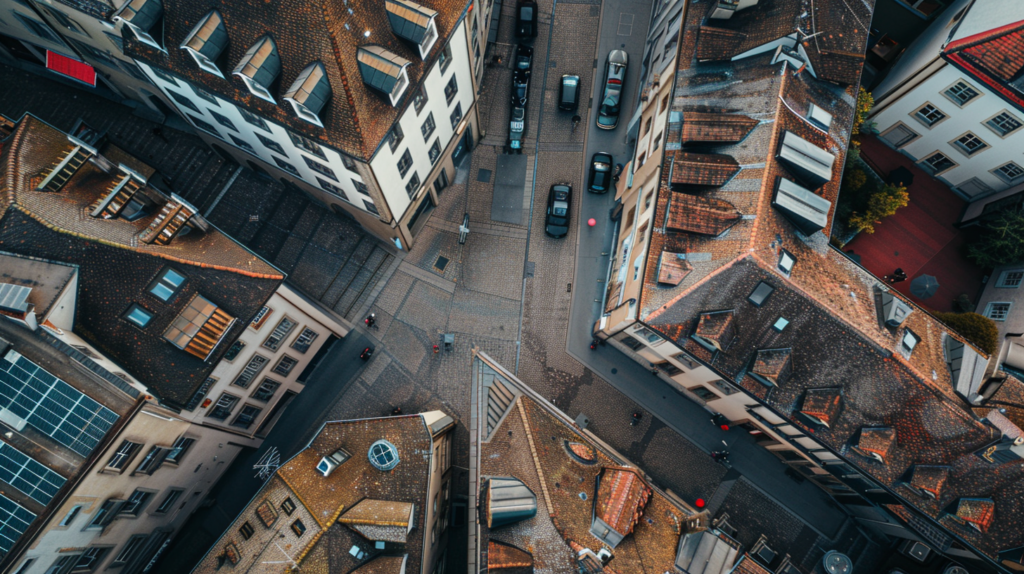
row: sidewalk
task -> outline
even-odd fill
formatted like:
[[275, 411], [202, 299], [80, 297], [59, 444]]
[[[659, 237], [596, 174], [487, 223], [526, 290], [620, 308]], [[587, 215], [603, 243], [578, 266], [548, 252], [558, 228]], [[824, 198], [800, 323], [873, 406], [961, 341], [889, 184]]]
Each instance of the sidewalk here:
[[[965, 233], [954, 226], [967, 203], [944, 184], [917, 167], [911, 159], [890, 148], [876, 138], [864, 136], [861, 141], [861, 158], [884, 179], [895, 168], [904, 167], [910, 170], [914, 179], [908, 190], [910, 198], [909, 205], [898, 210], [895, 215], [882, 221], [873, 234], [860, 233], [843, 249], [861, 256], [861, 264], [875, 275], [880, 278], [901, 267], [908, 276], [908, 280], [894, 285], [895, 289], [923, 307], [942, 312], [952, 311], [954, 299], [964, 293], [974, 302], [984, 285], [980, 282], [986, 272], [965, 257]], [[937, 294], [923, 301], [910, 294], [910, 286], [913, 279], [923, 273], [936, 277], [940, 286]]]

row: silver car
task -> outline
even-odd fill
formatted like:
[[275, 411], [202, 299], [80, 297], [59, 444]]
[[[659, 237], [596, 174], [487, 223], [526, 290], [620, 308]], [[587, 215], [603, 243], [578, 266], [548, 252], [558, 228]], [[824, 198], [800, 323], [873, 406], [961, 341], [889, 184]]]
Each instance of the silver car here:
[[622, 92], [624, 88], [628, 63], [628, 54], [622, 50], [614, 50], [609, 53], [606, 63], [603, 91], [598, 112], [597, 128], [609, 130], [616, 128], [621, 104]]

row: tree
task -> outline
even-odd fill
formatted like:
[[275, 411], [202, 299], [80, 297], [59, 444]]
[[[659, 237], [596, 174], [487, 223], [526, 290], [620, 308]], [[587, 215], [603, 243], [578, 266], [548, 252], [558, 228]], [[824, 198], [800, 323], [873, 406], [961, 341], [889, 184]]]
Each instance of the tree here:
[[887, 184], [871, 195], [869, 199], [865, 214], [855, 213], [848, 219], [851, 226], [867, 233], [873, 233], [875, 224], [879, 224], [883, 218], [894, 215], [899, 208], [904, 207], [909, 204], [909, 196], [905, 187]]
[[978, 238], [968, 246], [968, 256], [981, 267], [992, 268], [1002, 265], [1016, 263], [1024, 260], [1024, 212], [1016, 210], [1011, 210], [1002, 212], [987, 223]]
[[937, 318], [978, 348], [990, 355], [994, 354], [998, 347], [998, 330], [994, 322], [987, 317], [973, 312], [966, 313], [934, 313]]
[[874, 102], [872, 94], [861, 87], [857, 97], [854, 121], [851, 134], [854, 135], [861, 133], [861, 128], [864, 123], [867, 116], [873, 106]]

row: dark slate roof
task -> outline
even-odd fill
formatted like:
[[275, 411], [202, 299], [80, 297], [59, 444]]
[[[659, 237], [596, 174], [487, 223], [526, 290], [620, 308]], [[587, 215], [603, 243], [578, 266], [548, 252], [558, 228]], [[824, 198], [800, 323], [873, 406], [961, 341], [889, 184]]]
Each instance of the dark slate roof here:
[[[126, 40], [126, 53], [162, 69], [167, 70], [260, 115], [281, 123], [296, 132], [356, 157], [370, 159], [415, 93], [425, 73], [435, 61], [469, 6], [467, 0], [434, 0], [425, 4], [424, 8], [437, 11], [435, 21], [439, 38], [425, 61], [420, 58], [417, 47], [393, 33], [384, 1], [310, 2], [283, 0], [258, 4], [209, 0], [182, 0], [164, 3], [164, 37], [166, 54], [132, 38]], [[410, 85], [396, 108], [387, 99], [361, 82], [356, 48], [370, 44], [378, 45], [411, 62], [408, 70]], [[271, 92], [278, 105], [252, 96], [242, 81], [229, 73], [259, 39], [268, 35], [275, 41], [281, 64], [280, 78]], [[228, 44], [219, 60], [225, 79], [203, 71], [180, 46], [196, 24], [215, 8], [222, 15]], [[299, 75], [311, 65], [321, 63], [333, 95], [319, 115], [323, 128], [298, 118], [282, 98]]]
[[[84, 163], [58, 192], [34, 191], [43, 176], [71, 147], [66, 135], [27, 114], [3, 143], [0, 164], [8, 192], [0, 197], [0, 250], [78, 266], [79, 284], [74, 331], [149, 387], [152, 393], [172, 405], [184, 405], [208, 376], [228, 345], [218, 345], [206, 361], [172, 345], [162, 335], [197, 294], [216, 305], [220, 312], [236, 319], [223, 339], [236, 339], [285, 278], [278, 270], [213, 227], [176, 237], [168, 245], [147, 244], [137, 239], [156, 217], [150, 215], [133, 222], [83, 215], [121, 176], [104, 172], [89, 162]], [[165, 303], [147, 291], [158, 274], [169, 265], [186, 277], [186, 281], [173, 299]], [[132, 304], [140, 304], [154, 315], [149, 325], [142, 330], [121, 318]]]

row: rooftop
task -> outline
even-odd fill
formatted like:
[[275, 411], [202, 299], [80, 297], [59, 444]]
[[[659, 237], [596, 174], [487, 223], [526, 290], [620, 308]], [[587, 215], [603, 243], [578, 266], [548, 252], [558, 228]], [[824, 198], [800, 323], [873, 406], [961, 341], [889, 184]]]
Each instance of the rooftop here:
[[17, 255], [0, 251], [0, 283], [25, 287], [31, 289], [26, 300], [33, 308], [38, 318], [46, 317], [61, 294], [77, 273], [77, 266], [58, 262]]
[[970, 5], [942, 49], [942, 57], [983, 83], [1020, 109], [1024, 109], [1024, 83], [1019, 76], [1024, 67], [1024, 51], [1021, 47], [1024, 40], [1024, 11], [1018, 3], [1005, 0], [981, 0]]

